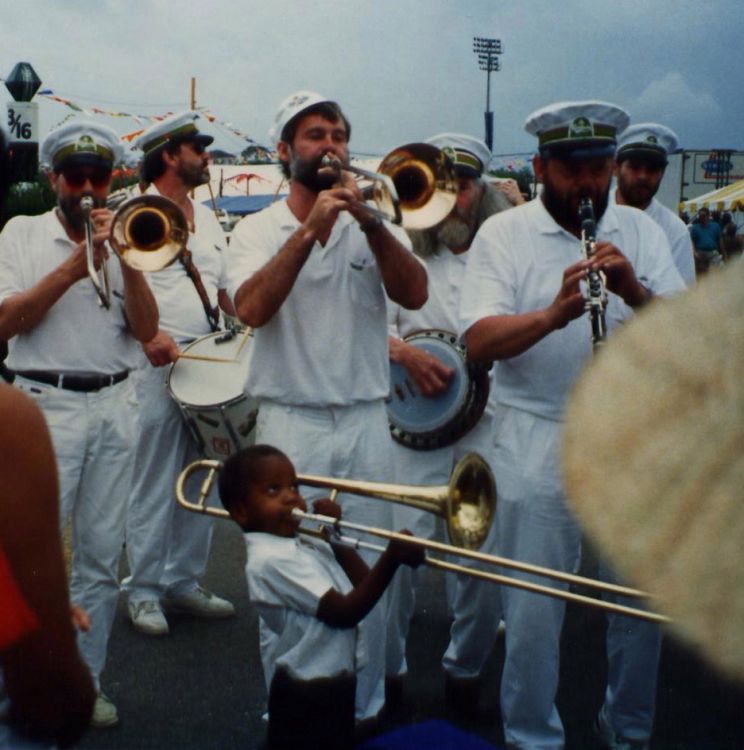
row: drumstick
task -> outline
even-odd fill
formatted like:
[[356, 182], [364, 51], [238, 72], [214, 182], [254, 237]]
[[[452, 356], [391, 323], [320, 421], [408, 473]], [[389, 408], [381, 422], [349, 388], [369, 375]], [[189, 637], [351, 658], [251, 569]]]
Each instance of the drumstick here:
[[184, 352], [180, 352], [178, 355], [178, 359], [187, 359], [212, 362], [233, 363], [237, 361], [237, 358], [224, 358], [201, 355], [191, 354]]
[[246, 327], [243, 333], [242, 339], [239, 345], [238, 350], [235, 357], [239, 356], [249, 337], [252, 333], [252, 328]]

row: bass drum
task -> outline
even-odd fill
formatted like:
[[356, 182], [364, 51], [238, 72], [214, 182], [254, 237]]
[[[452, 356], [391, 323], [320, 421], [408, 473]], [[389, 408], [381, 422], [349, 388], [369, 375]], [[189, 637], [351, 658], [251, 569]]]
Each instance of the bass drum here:
[[391, 361], [391, 391], [386, 403], [392, 437], [400, 444], [415, 450], [432, 450], [450, 445], [467, 433], [477, 424], [487, 406], [489, 391], [489, 375], [487, 367], [467, 362], [465, 350], [458, 343], [457, 336], [450, 332], [435, 329], [416, 332], [404, 338], [405, 342], [422, 349], [439, 359], [444, 365], [453, 370], [454, 374], [447, 389], [436, 397], [423, 396], [404, 367]]
[[168, 391], [178, 405], [201, 453], [210, 459], [223, 460], [240, 448], [252, 445], [255, 441], [255, 429], [258, 409], [256, 401], [243, 391], [248, 373], [247, 358], [253, 335], [248, 331], [237, 332], [229, 331], [210, 334], [194, 341], [182, 351], [183, 356], [172, 365], [167, 378]]

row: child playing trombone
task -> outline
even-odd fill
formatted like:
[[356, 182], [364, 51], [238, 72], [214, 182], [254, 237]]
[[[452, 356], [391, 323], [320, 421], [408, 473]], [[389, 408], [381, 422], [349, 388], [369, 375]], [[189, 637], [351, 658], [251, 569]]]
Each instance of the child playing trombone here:
[[[306, 512], [306, 505], [299, 493], [295, 469], [288, 457], [272, 446], [258, 445], [237, 452], [226, 461], [218, 479], [221, 502], [245, 534], [247, 553], [246, 574], [250, 599], [257, 607], [260, 617], [274, 635], [270, 654], [262, 654], [263, 665], [272, 664], [273, 673], [269, 680], [268, 748], [350, 748], [353, 744], [356, 673], [365, 659], [366, 647], [362, 620], [382, 595], [400, 564], [416, 567], [424, 560], [421, 549], [393, 540], [370, 570], [353, 549], [297, 535], [300, 520], [291, 513], [295, 508]], [[315, 512], [339, 519], [341, 507], [327, 498], [314, 502]]]

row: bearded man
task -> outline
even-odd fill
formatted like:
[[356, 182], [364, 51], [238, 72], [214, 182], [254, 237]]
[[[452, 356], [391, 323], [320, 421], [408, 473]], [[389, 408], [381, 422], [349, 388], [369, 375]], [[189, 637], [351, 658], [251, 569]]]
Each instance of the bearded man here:
[[[611, 103], [588, 101], [554, 103], [529, 115], [524, 128], [539, 141], [533, 168], [544, 186], [540, 198], [485, 222], [472, 246], [464, 279], [459, 329], [473, 361], [497, 362], [492, 371], [492, 387], [495, 393], [489, 456], [498, 484], [496, 523], [499, 551], [506, 558], [571, 573], [579, 564], [581, 532], [565, 498], [560, 467], [562, 418], [566, 399], [592, 354], [592, 327], [586, 315], [585, 283], [590, 270], [605, 273], [607, 294], [606, 317], [609, 333], [656, 295], [671, 294], [685, 289], [661, 228], [640, 210], [608, 203], [617, 135], [628, 125], [628, 113]], [[564, 747], [564, 730], [555, 702], [559, 671], [559, 643], [565, 608], [564, 601], [503, 585], [501, 595], [507, 633], [505, 660], [501, 683], [501, 708], [506, 748], [524, 750], [559, 750]], [[604, 703], [597, 718], [597, 730], [606, 747], [648, 748], [652, 731], [660, 637], [657, 625], [611, 613], [607, 631], [608, 683]], [[597, 248], [590, 260], [582, 256], [580, 203], [591, 198], [596, 219]]]
[[[457, 329], [461, 287], [469, 248], [480, 226], [489, 217], [513, 206], [504, 191], [483, 177], [492, 156], [485, 143], [467, 134], [443, 133], [426, 140], [446, 154], [453, 163], [457, 187], [456, 203], [448, 216], [434, 227], [409, 232], [415, 253], [426, 261], [429, 280], [429, 299], [420, 310], [407, 310], [396, 304], [388, 305], [390, 360], [401, 365], [423, 398], [436, 398], [452, 387], [453, 370], [432, 354], [404, 339], [415, 332], [437, 329], [454, 333]], [[477, 710], [480, 671], [490, 652], [500, 618], [499, 587], [465, 576], [452, 576], [448, 581], [448, 597], [454, 616], [450, 643], [443, 659], [445, 691], [448, 701], [460, 714]], [[470, 451], [486, 454], [489, 420], [485, 413], [471, 430], [451, 444], [429, 450], [418, 450], [397, 443], [393, 446], [397, 481], [416, 484], [446, 484], [457, 461]], [[407, 671], [405, 655], [406, 640], [415, 605], [415, 570], [398, 571], [389, 590], [386, 683], [391, 703], [402, 699], [403, 679]], [[392, 508], [394, 528], [406, 527], [423, 538], [442, 538], [441, 521], [429, 513], [397, 504]], [[494, 553], [493, 532], [483, 549]]]
[[[239, 318], [254, 329], [246, 389], [259, 403], [256, 441], [276, 446], [289, 456], [299, 472], [382, 481], [390, 479], [390, 443], [385, 401], [389, 391], [386, 315], [386, 295], [408, 309], [420, 307], [427, 298], [426, 270], [412, 253], [405, 231], [370, 214], [350, 173], [322, 167], [326, 155], [348, 165], [350, 125], [338, 104], [316, 93], [303, 90], [287, 98], [279, 107], [271, 133], [285, 175], [290, 177], [288, 198], [240, 221], [233, 231], [228, 253], [228, 288]], [[374, 720], [384, 705], [384, 609], [381, 601], [361, 623], [367, 632], [367, 666], [359, 672], [356, 696], [356, 715], [359, 720]], [[344, 518], [375, 526], [386, 526], [387, 506], [377, 501], [341, 494]], [[269, 688], [277, 666], [270, 657], [270, 649], [262, 648], [265, 679]], [[262, 619], [261, 632], [263, 640], [280, 637]]]

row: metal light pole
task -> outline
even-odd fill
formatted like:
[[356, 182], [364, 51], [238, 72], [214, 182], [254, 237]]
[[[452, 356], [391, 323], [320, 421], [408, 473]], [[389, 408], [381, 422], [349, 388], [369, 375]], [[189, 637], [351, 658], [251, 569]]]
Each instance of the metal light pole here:
[[502, 53], [502, 49], [501, 40], [488, 38], [473, 37], [473, 50], [478, 57], [480, 69], [487, 72], [486, 102], [485, 121], [485, 141], [490, 151], [493, 147], [493, 114], [490, 110], [490, 73], [500, 71], [500, 63], [498, 55]]

